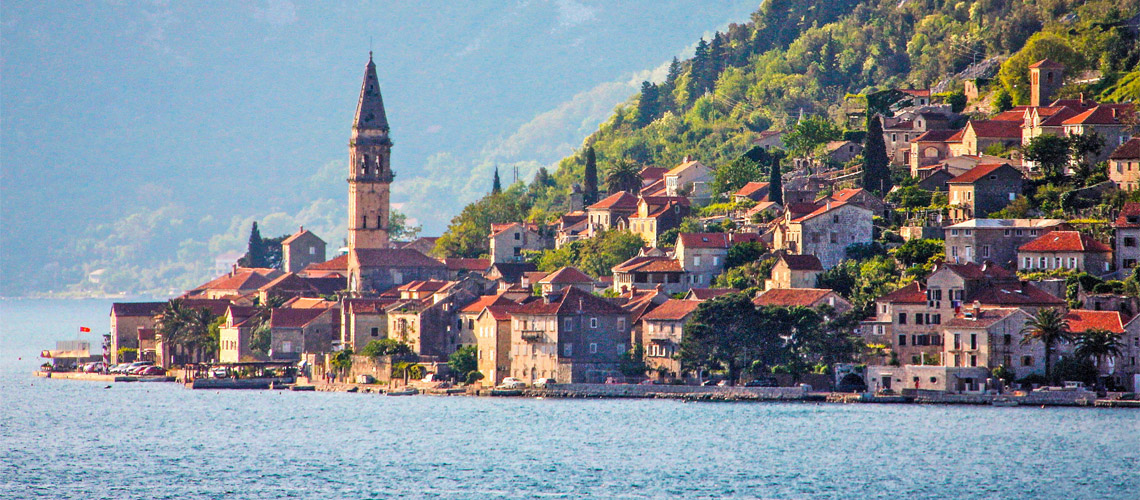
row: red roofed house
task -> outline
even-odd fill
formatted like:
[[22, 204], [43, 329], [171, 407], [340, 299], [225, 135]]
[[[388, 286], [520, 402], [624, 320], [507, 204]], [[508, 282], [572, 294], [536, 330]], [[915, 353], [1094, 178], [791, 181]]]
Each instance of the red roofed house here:
[[619, 293], [625, 293], [635, 289], [651, 289], [660, 285], [667, 294], [682, 293], [689, 289], [685, 281], [685, 271], [676, 259], [665, 256], [636, 256], [612, 268], [614, 281], [613, 290]]
[[113, 303], [110, 312], [110, 362], [114, 364], [137, 360], [137, 355], [124, 357], [119, 354], [120, 349], [140, 349], [138, 334], [139, 329], [153, 329], [155, 325], [155, 317], [162, 312], [167, 302], [135, 302], [133, 303]]
[[641, 236], [650, 247], [656, 247], [661, 234], [680, 225], [681, 221], [690, 214], [690, 203], [688, 198], [681, 196], [672, 197], [666, 196], [642, 196], [638, 201], [637, 213], [628, 217], [628, 222], [630, 231]]
[[1113, 181], [1120, 190], [1133, 191], [1140, 188], [1140, 137], [1132, 137], [1121, 145], [1113, 150], [1108, 159], [1108, 178]]
[[492, 295], [484, 295], [477, 298], [472, 302], [461, 308], [458, 313], [459, 341], [459, 345], [475, 345], [477, 341], [476, 326], [476, 319], [483, 311], [486, 307], [493, 306], [517, 305], [517, 302], [508, 298], [505, 292], [500, 292]]
[[447, 267], [444, 263], [429, 257], [414, 249], [377, 248], [373, 249], [358, 248], [350, 251], [348, 255], [349, 291], [355, 295], [371, 294], [417, 280], [447, 280]]
[[623, 191], [609, 196], [586, 208], [588, 219], [587, 237], [592, 237], [599, 232], [614, 229], [624, 229], [628, 227], [628, 218], [637, 212], [638, 204], [638, 198], [630, 193]]
[[[1015, 373], [1016, 378], [1022, 378], [1033, 373], [1044, 374], [1043, 346], [1039, 343], [1022, 344], [1022, 331], [1032, 316], [1019, 308], [998, 308], [986, 309], [970, 307], [961, 314], [946, 321], [943, 327], [943, 365], [950, 367], [973, 368], [978, 367], [985, 368], [987, 372], [999, 366], [1004, 366]], [[984, 380], [962, 381], [962, 386], [957, 388], [960, 392], [975, 390]]]
[[911, 144], [910, 164], [912, 177], [922, 177], [919, 172], [920, 168], [936, 165], [941, 161], [951, 156], [949, 141], [962, 131], [960, 130], [931, 130], [922, 134], [913, 140]]
[[255, 293], [263, 286], [284, 274], [280, 270], [268, 268], [247, 268], [235, 267], [232, 271], [207, 283], [186, 292], [182, 298], [209, 299], [231, 299]]
[[824, 270], [818, 258], [813, 255], [793, 255], [781, 253], [777, 261], [771, 269], [771, 278], [765, 281], [765, 289], [792, 288], [813, 288], [817, 285], [818, 277]]
[[511, 342], [511, 313], [519, 309], [521, 305], [514, 303], [499, 303], [495, 303], [482, 307], [473, 319], [473, 328], [477, 349], [477, 365], [479, 372], [484, 376], [482, 384], [494, 386], [500, 384], [511, 372], [510, 356]]
[[769, 197], [770, 183], [766, 182], [748, 182], [743, 187], [733, 194], [734, 201], [738, 203], [748, 200], [759, 202], [760, 201], [767, 201]]
[[683, 327], [702, 301], [669, 299], [665, 302], [642, 317], [642, 326], [641, 339], [634, 339], [645, 348], [644, 358], [650, 373], [655, 373], [660, 381], [675, 380], [683, 376], [683, 369], [679, 357], [683, 335]]
[[301, 227], [298, 231], [281, 242], [282, 250], [283, 267], [285, 272], [299, 272], [309, 265], [324, 262], [326, 254], [326, 243], [312, 232]]
[[784, 218], [777, 226], [773, 235], [773, 249], [784, 250], [791, 254], [816, 255], [825, 270], [833, 267], [846, 257], [846, 248], [851, 245], [868, 243], [872, 242], [872, 225], [873, 211], [853, 203], [839, 203], [825, 202], [814, 210], [802, 215], [791, 211], [791, 203]]
[[1088, 235], [1075, 231], [1051, 231], [1019, 247], [1018, 252], [1019, 269], [1025, 271], [1041, 271], [1055, 269], [1065, 269], [1083, 271], [1096, 275], [1103, 275], [1112, 269], [1112, 248]]
[[371, 341], [387, 338], [387, 318], [384, 308], [399, 300], [394, 298], [347, 298], [342, 301], [342, 326], [340, 334], [341, 345], [358, 353]]
[[348, 255], [341, 255], [324, 262], [311, 264], [307, 266], [301, 271], [296, 273], [303, 277], [310, 278], [318, 278], [338, 276], [345, 279], [348, 275]]
[[819, 205], [827, 201], [835, 203], [851, 203], [871, 210], [875, 215], [888, 216], [888, 212], [887, 207], [884, 201], [869, 191], [863, 188], [849, 188], [836, 191], [830, 195], [816, 200], [815, 203]]
[[491, 267], [491, 259], [467, 258], [446, 258], [441, 259], [447, 267], [448, 280], [455, 281], [461, 279], [465, 276], [470, 275], [484, 277]]
[[759, 133], [756, 139], [752, 143], [753, 145], [769, 151], [773, 148], [783, 148], [783, 139], [787, 132], [780, 130], [766, 130]]
[[631, 322], [627, 311], [613, 303], [571, 286], [545, 293], [541, 300], [534, 300], [511, 312], [510, 374], [531, 384], [542, 378], [552, 378], [558, 383], [600, 383], [611, 377], [620, 377], [619, 360], [629, 349]]
[[1071, 137], [1086, 134], [1096, 134], [1104, 140], [1105, 146], [1097, 155], [1086, 158], [1089, 164], [1096, 164], [1107, 160], [1117, 147], [1121, 146], [1131, 137], [1125, 117], [1133, 113], [1134, 109], [1131, 104], [1119, 104], [1115, 105], [1100, 105], [1063, 121], [1064, 134]]
[[713, 170], [690, 156], [686, 156], [681, 164], [667, 172], [664, 176], [667, 196], [686, 196], [695, 201], [700, 202], [707, 201], [711, 194], [709, 186], [713, 179]]
[[495, 263], [515, 263], [522, 262], [526, 259], [521, 251], [526, 250], [540, 251], [549, 247], [548, 242], [540, 233], [537, 224], [515, 222], [504, 224], [492, 224], [489, 241], [491, 261]]
[[299, 360], [302, 353], [322, 353], [331, 351], [334, 338], [339, 338], [339, 318], [336, 309], [297, 309], [279, 308], [273, 310], [270, 317], [271, 340], [269, 356], [275, 360]]
[[999, 164], [982, 164], [959, 176], [947, 181], [949, 188], [950, 219], [954, 223], [976, 218], [984, 218], [989, 214], [1002, 209], [1022, 193], [1025, 180], [1022, 172], [1006, 163]]
[[833, 308], [838, 315], [850, 311], [853, 307], [851, 303], [831, 289], [807, 288], [784, 288], [766, 290], [762, 292], [753, 299], [753, 303], [758, 306], [797, 307], [817, 308], [827, 306]]
[[711, 285], [716, 276], [724, 270], [724, 262], [729, 250], [734, 244], [759, 240], [759, 235], [752, 233], [680, 233], [678, 237], [675, 249], [675, 258], [685, 272], [687, 277], [683, 291], [693, 287], [707, 287]]
[[442, 282], [434, 281], [414, 282], [400, 287], [400, 299], [384, 308], [387, 319], [388, 337], [407, 343], [417, 355], [443, 360], [461, 345], [461, 326], [459, 322], [459, 314], [463, 307], [475, 301], [482, 294], [482, 283], [478, 280], [467, 279], [459, 282]]
[[567, 286], [572, 286], [585, 292], [590, 293], [594, 292], [594, 286], [595, 280], [589, 276], [575, 268], [567, 266], [562, 268], [543, 277], [537, 281], [543, 294], [552, 293]]
[[1130, 202], [1125, 204], [1114, 223], [1115, 241], [1115, 264], [1117, 270], [1130, 270], [1140, 264], [1140, 203]]
[[1000, 145], [1004, 147], [1012, 147], [1020, 145], [1022, 141], [1022, 121], [989, 120], [970, 120], [963, 131], [961, 147], [957, 153], [963, 155], [979, 155], [986, 151], [991, 145]]

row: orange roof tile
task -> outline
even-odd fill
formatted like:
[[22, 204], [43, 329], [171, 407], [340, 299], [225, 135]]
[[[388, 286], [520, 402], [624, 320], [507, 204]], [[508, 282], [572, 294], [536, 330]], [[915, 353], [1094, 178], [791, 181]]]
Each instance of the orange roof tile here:
[[684, 319], [694, 312], [700, 305], [702, 301], [694, 300], [669, 299], [651, 311], [645, 314], [642, 318], [646, 320], [671, 321], [679, 321]]
[[1076, 231], [1051, 231], [1019, 247], [1018, 251], [1033, 252], [1093, 252], [1100, 253], [1113, 251], [1109, 246], [1096, 240], [1090, 236]]
[[972, 183], [1008, 164], [1003, 164], [994, 163], [990, 164], [980, 164], [960, 175], [947, 181], [949, 183]]
[[609, 196], [588, 207], [590, 209], [619, 209], [636, 210], [638, 198], [624, 191]]
[[537, 282], [545, 284], [567, 284], [590, 283], [594, 282], [593, 278], [587, 275], [576, 268], [567, 266], [560, 269], [542, 278]]
[[1098, 106], [1063, 121], [1063, 125], [1117, 125], [1121, 123], [1120, 118], [1122, 111], [1117, 108], [1105, 106]]
[[973, 121], [968, 122], [967, 129], [972, 128], [977, 137], [991, 138], [1018, 139], [1022, 138], [1021, 120], [1013, 121], [981, 120]]
[[800, 288], [788, 288], [784, 289], [775, 289], [767, 290], [763, 292], [752, 301], [756, 306], [770, 306], [791, 307], [796, 306], [809, 307], [829, 294], [834, 293], [832, 289]]
[[1078, 333], [1085, 332], [1092, 329], [1102, 329], [1119, 334], [1124, 333], [1124, 324], [1127, 320], [1117, 311], [1100, 311], [1076, 309], [1071, 309], [1065, 316], [1071, 332]]

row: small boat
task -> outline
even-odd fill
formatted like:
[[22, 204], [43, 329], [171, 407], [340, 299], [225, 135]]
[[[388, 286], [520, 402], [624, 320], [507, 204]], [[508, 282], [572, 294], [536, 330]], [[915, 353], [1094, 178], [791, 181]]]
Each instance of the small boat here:
[[401, 390], [395, 391], [390, 391], [385, 394], [391, 396], [402, 396], [419, 395], [419, 390], [412, 388], [406, 388]]
[[1013, 407], [1020, 406], [1018, 402], [1009, 398], [997, 398], [991, 401], [991, 405], [997, 407]]

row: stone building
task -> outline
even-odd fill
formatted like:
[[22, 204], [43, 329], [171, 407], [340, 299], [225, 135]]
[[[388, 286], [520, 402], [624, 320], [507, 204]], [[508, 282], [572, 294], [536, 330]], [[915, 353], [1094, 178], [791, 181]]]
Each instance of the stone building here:
[[777, 226], [773, 236], [774, 249], [787, 251], [792, 254], [811, 254], [818, 258], [825, 270], [833, 267], [846, 258], [846, 249], [849, 245], [870, 243], [873, 241], [872, 228], [873, 215], [872, 211], [852, 203], [833, 203], [827, 202], [808, 213], [801, 213], [794, 211], [790, 203], [783, 219]]
[[519, 263], [525, 261], [524, 250], [539, 251], [548, 248], [546, 239], [542, 237], [537, 224], [516, 222], [503, 224], [492, 224], [489, 240], [491, 262], [498, 263]]
[[386, 249], [352, 249], [348, 256], [349, 290], [355, 295], [373, 294], [414, 281], [433, 280], [447, 280], [448, 272], [446, 264], [412, 249]]
[[771, 278], [765, 281], [765, 289], [792, 288], [812, 288], [816, 287], [819, 275], [823, 273], [823, 267], [818, 258], [813, 255], [794, 255], [781, 253], [771, 271]]
[[889, 216], [889, 210], [886, 203], [881, 199], [866, 189], [862, 188], [849, 188], [838, 190], [827, 196], [816, 200], [815, 202], [818, 206], [829, 201], [832, 203], [850, 203], [871, 210], [874, 215], [884, 217]]
[[755, 202], [768, 201], [770, 194], [770, 183], [766, 182], [748, 182], [736, 192], [733, 195], [733, 201], [739, 203], [750, 200]]
[[399, 300], [394, 298], [347, 298], [342, 301], [342, 314], [340, 338], [341, 345], [358, 353], [371, 341], [388, 338], [388, 326], [387, 317], [384, 308]]
[[401, 299], [384, 308], [388, 323], [387, 328], [389, 337], [408, 344], [416, 354], [422, 357], [433, 357], [441, 360], [456, 350], [460, 345], [460, 332], [459, 313], [462, 308], [479, 298], [482, 291], [473, 282], [443, 282], [430, 280], [412, 282], [400, 287]]
[[233, 300], [256, 293], [264, 286], [283, 275], [280, 270], [269, 268], [244, 268], [235, 266], [230, 272], [207, 283], [186, 292], [182, 297], [188, 299]]
[[331, 351], [333, 341], [339, 331], [339, 316], [336, 308], [320, 309], [301, 309], [277, 308], [272, 311], [270, 317], [271, 343], [270, 358], [274, 360], [299, 360], [302, 353], [322, 353]]
[[980, 264], [986, 261], [994, 262], [1009, 270], [1017, 269], [1017, 248], [1053, 230], [1065, 228], [1064, 221], [1059, 219], [971, 219], [966, 221], [947, 226], [944, 232], [944, 253], [946, 261], [952, 263], [966, 263], [971, 262]]
[[1062, 231], [1058, 230], [1047, 233], [1018, 248], [1019, 269], [1026, 271], [1043, 271], [1057, 269], [1084, 271], [1094, 275], [1104, 275], [1112, 269], [1112, 248], [1088, 235], [1075, 231]]
[[393, 176], [390, 158], [392, 143], [389, 137], [389, 127], [374, 63], [370, 52], [361, 89], [349, 144], [349, 165], [348, 246], [350, 253], [361, 249], [384, 249], [389, 247], [389, 191]]
[[767, 290], [761, 292], [753, 299], [753, 303], [759, 307], [767, 306], [786, 307], [805, 307], [815, 309], [826, 306], [832, 308], [837, 316], [843, 314], [854, 308], [852, 304], [831, 289], [807, 288], [784, 288]]
[[988, 214], [1002, 209], [1022, 193], [1025, 179], [1021, 171], [1005, 163], [1000, 164], [982, 164], [967, 172], [948, 181], [949, 191], [950, 217], [952, 221], [958, 222], [976, 218], [985, 218]]
[[477, 331], [476, 320], [478, 316], [482, 314], [484, 309], [491, 306], [502, 306], [517, 305], [516, 301], [508, 297], [512, 295], [502, 290], [492, 295], [484, 295], [477, 298], [472, 302], [462, 307], [458, 314], [459, 342], [461, 346], [477, 345]]
[[963, 131], [960, 144], [951, 144], [951, 151], [953, 156], [970, 155], [982, 155], [990, 146], [997, 145], [1006, 148], [1011, 148], [1020, 145], [1022, 140], [1022, 122], [1010, 120], [970, 120]]
[[759, 235], [754, 233], [682, 233], [678, 235], [675, 251], [676, 260], [684, 271], [687, 278], [684, 288], [698, 288], [711, 286], [714, 280], [724, 269], [725, 262], [729, 249], [735, 244], [759, 240]]
[[226, 320], [219, 330], [219, 361], [225, 363], [239, 362], [253, 359], [254, 354], [250, 342], [253, 329], [258, 325], [257, 308], [252, 306], [237, 306], [231, 305], [227, 310], [225, 316]]
[[638, 212], [638, 198], [627, 192], [623, 191], [609, 196], [586, 208], [588, 223], [587, 237], [592, 237], [600, 232], [615, 229], [628, 229], [629, 218]]
[[1100, 105], [1066, 120], [1062, 124], [1065, 135], [1072, 137], [1088, 133], [1094, 133], [1104, 140], [1106, 146], [1097, 154], [1091, 155], [1086, 159], [1090, 164], [1094, 165], [1108, 160], [1110, 155], [1131, 137], [1126, 117], [1132, 114], [1134, 110], [1131, 104], [1116, 104], [1112, 105]]
[[588, 293], [592, 293], [595, 287], [593, 278], [573, 267], [565, 267], [539, 278], [537, 282], [543, 294], [552, 293], [567, 286], [571, 286]]
[[641, 339], [634, 339], [644, 347], [644, 360], [650, 373], [656, 375], [660, 381], [675, 380], [684, 377], [684, 370], [679, 358], [683, 336], [683, 327], [702, 302], [698, 300], [686, 300], [670, 299], [642, 316]]
[[1123, 144], [1113, 150], [1108, 159], [1108, 171], [1109, 179], [1115, 183], [1118, 189], [1129, 191], [1137, 190], [1140, 186], [1140, 137], [1132, 137]]
[[642, 237], [648, 246], [655, 247], [661, 234], [680, 225], [683, 219], [690, 214], [690, 203], [687, 197], [651, 196], [642, 196], [638, 201], [636, 214], [632, 215], [628, 218], [630, 231]]
[[684, 270], [676, 259], [666, 256], [647, 256], [643, 255], [634, 257], [612, 268], [613, 282], [613, 291], [620, 293], [625, 293], [635, 289], [644, 289], [653, 288], [660, 285], [667, 294], [683, 293], [689, 289]]
[[1051, 101], [1053, 96], [1063, 85], [1064, 65], [1046, 58], [1030, 65], [1029, 69], [1030, 79], [1030, 106], [1036, 107], [1045, 105]]
[[1140, 221], [1140, 203], [1130, 202], [1124, 205], [1113, 225], [1115, 236], [1115, 249], [1114, 253], [1115, 259], [1115, 268], [1130, 273], [1140, 260]]
[[284, 272], [296, 273], [301, 271], [310, 265], [325, 262], [326, 256], [326, 243], [312, 232], [301, 227], [298, 231], [281, 242]]
[[912, 177], [921, 177], [919, 169], [936, 165], [943, 160], [952, 156], [950, 150], [949, 141], [956, 135], [960, 135], [961, 130], [930, 130], [917, 137], [911, 142], [910, 165]]
[[620, 377], [619, 358], [629, 350], [630, 330], [629, 314], [622, 308], [604, 299], [570, 286], [543, 295], [542, 300], [535, 300], [512, 312], [510, 359], [510, 374], [531, 384], [541, 378], [553, 378], [559, 383], [600, 383], [611, 377]]
[[681, 164], [668, 171], [664, 176], [667, 196], [685, 196], [698, 203], [704, 203], [709, 200], [711, 193], [709, 185], [713, 179], [713, 170], [690, 156], [686, 156]]
[[1043, 374], [1043, 346], [1021, 343], [1026, 322], [1031, 319], [1030, 315], [1019, 309], [1013, 308], [983, 309], [979, 308], [968, 308], [966, 313], [950, 319], [943, 326], [943, 365], [953, 367], [983, 367], [991, 370], [1001, 365], [1012, 370], [1018, 379], [1034, 373]]
[[120, 357], [119, 350], [124, 348], [133, 349], [139, 349], [138, 330], [143, 329], [153, 329], [155, 325], [155, 317], [161, 313], [166, 306], [166, 302], [135, 302], [133, 303], [113, 303], [110, 312], [110, 360], [112, 364], [125, 362]]
[[517, 303], [484, 306], [474, 317], [474, 328], [477, 351], [477, 364], [479, 372], [484, 376], [483, 383], [489, 385], [498, 385], [511, 374], [510, 352], [511, 346], [511, 313], [517, 311], [521, 306]]

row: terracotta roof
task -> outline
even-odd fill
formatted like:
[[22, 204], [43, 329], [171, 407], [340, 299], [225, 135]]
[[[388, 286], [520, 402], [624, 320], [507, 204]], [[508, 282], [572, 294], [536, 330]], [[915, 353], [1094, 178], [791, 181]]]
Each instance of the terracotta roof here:
[[733, 288], [732, 288], [691, 288], [688, 292], [686, 296], [696, 300], [708, 300], [725, 295], [741, 291]]
[[[1126, 202], [1114, 223], [1114, 227], [1123, 228], [1140, 228], [1140, 203], [1134, 202]], [[1133, 218], [1138, 222], [1130, 222], [1129, 217]]]
[[769, 187], [770, 183], [766, 182], [749, 182], [733, 194], [736, 196], [749, 196], [759, 191], [767, 191]]
[[1070, 332], [1077, 333], [1085, 332], [1092, 329], [1103, 329], [1115, 333], [1121, 334], [1125, 332], [1124, 325], [1127, 321], [1118, 311], [1100, 311], [1076, 309], [1071, 309], [1064, 317], [1068, 321]]
[[344, 299], [344, 307], [350, 312], [356, 314], [380, 314], [384, 313], [384, 308], [396, 302], [398, 299], [390, 298], [375, 299], [371, 298], [366, 299], [360, 298], [354, 299]]
[[1119, 116], [1122, 112], [1117, 108], [1102, 106], [1098, 106], [1063, 121], [1063, 125], [1116, 125], [1120, 124]]
[[281, 242], [282, 245], [290, 244], [297, 239], [304, 235], [311, 235], [315, 238], [323, 242], [323, 240], [318, 237], [312, 232], [301, 227], [298, 232], [293, 234]]
[[525, 272], [532, 272], [537, 269], [534, 263], [495, 263], [490, 266], [490, 271], [497, 271], [500, 276], [501, 281], [509, 283], [518, 283]]
[[573, 267], [567, 266], [547, 275], [538, 281], [539, 283], [560, 284], [594, 283], [594, 279]]
[[436, 280], [417, 280], [398, 286], [399, 291], [406, 291], [429, 292], [433, 293], [446, 287], [452, 282]]
[[834, 192], [830, 197], [830, 199], [840, 202], [847, 202], [854, 196], [865, 193], [867, 195], [873, 198], [877, 199], [879, 198], [862, 188], [847, 188]]
[[1009, 110], [997, 114], [991, 117], [989, 121], [1005, 121], [1022, 123], [1025, 119], [1025, 110]]
[[790, 270], [809, 271], [823, 271], [821, 262], [815, 255], [807, 254], [799, 255], [785, 254], [780, 256], [780, 260], [784, 261]]
[[283, 304], [283, 307], [294, 308], [318, 308], [325, 309], [337, 307], [339, 302], [335, 301], [326, 300], [322, 298], [308, 297], [295, 297], [290, 299]]
[[1140, 137], [1132, 137], [1114, 150], [1109, 157], [1109, 159], [1116, 160], [1133, 160], [1140, 159]]
[[481, 312], [484, 308], [495, 305], [518, 305], [513, 301], [506, 298], [501, 294], [497, 294], [493, 295], [485, 295], [480, 297], [470, 304], [461, 309], [461, 313], [476, 313]]
[[947, 263], [940, 264], [939, 267], [948, 269], [965, 278], [970, 279], [1006, 279], [1015, 277], [1015, 274], [987, 260], [984, 264], [980, 264], [969, 262], [961, 264]]
[[783, 288], [763, 291], [760, 295], [753, 299], [753, 303], [758, 306], [770, 306], [791, 307], [796, 306], [809, 307], [829, 294], [834, 293], [832, 289], [800, 288]]
[[730, 236], [726, 233], [680, 233], [678, 236], [678, 245], [682, 245], [687, 248], [728, 248], [730, 245]]
[[648, 196], [652, 196], [663, 195], [666, 191], [665, 181], [662, 179], [657, 179], [642, 187], [639, 193]]
[[1096, 240], [1090, 236], [1076, 231], [1064, 231], [1056, 230], [1045, 234], [1019, 247], [1018, 251], [1033, 252], [1095, 252], [1099, 253], [1113, 251], [1109, 246]]
[[662, 167], [647, 166], [641, 169], [639, 173], [644, 183], [650, 183], [654, 181], [662, 179], [669, 169]]
[[698, 166], [707, 168], [703, 164], [696, 160], [689, 160], [691, 161], [684, 162], [670, 170], [666, 175], [677, 175], [685, 170], [689, 168]]
[[623, 191], [611, 195], [588, 207], [590, 209], [622, 209], [635, 210], [638, 203], [638, 198], [627, 192]]
[[280, 290], [317, 292], [316, 288], [294, 273], [286, 273], [258, 288], [259, 291]]
[[891, 303], [927, 303], [927, 298], [926, 293], [918, 282], [913, 282], [905, 286], [877, 299], [877, 301]]
[[946, 142], [951, 137], [960, 132], [960, 128], [959, 130], [929, 130], [918, 137], [911, 142]]
[[972, 183], [993, 172], [1004, 166], [1008, 166], [1008, 164], [1003, 164], [993, 163], [991, 164], [980, 164], [960, 175], [947, 181], [949, 183]]
[[915, 97], [930, 97], [931, 93], [930, 89], [897, 89], [897, 90]]
[[1066, 67], [1064, 65], [1046, 58], [1029, 65], [1030, 69], [1040, 68], [1045, 69], [1062, 69]]
[[816, 217], [845, 206], [850, 206], [870, 211], [858, 204], [839, 201], [840, 202], [832, 202], [821, 205], [815, 211], [799, 217], [792, 220], [792, 222], [801, 222]]
[[111, 315], [123, 317], [125, 316], [142, 317], [152, 317], [157, 315], [163, 311], [168, 302], [129, 302], [127, 303], [113, 303], [111, 309]]
[[520, 304], [512, 303], [510, 304], [501, 304], [488, 306], [485, 311], [492, 316], [491, 317], [497, 321], [508, 321], [511, 317], [511, 313], [516, 311], [522, 307]]
[[270, 320], [270, 324], [271, 328], [299, 328], [307, 325], [327, 311], [327, 309], [295, 309], [277, 308], [272, 310]]
[[512, 228], [518, 227], [528, 231], [537, 232], [539, 227], [535, 224], [529, 223], [509, 222], [511, 223], [491, 223], [491, 236], [494, 236]]
[[615, 304], [572, 286], [567, 286], [552, 294], [549, 302], [545, 299], [532, 301], [519, 308], [514, 314], [537, 315], [572, 314], [582, 313], [589, 314], [616, 315], [626, 315], [627, 311]]
[[321, 263], [314, 263], [306, 266], [305, 271], [313, 270], [330, 271], [346, 271], [348, 266], [348, 255], [341, 255], [337, 257]]
[[422, 245], [430, 247], [434, 247], [439, 237], [421, 237], [409, 242], [392, 242], [396, 249], [411, 249], [416, 248]]
[[490, 259], [464, 258], [445, 258], [443, 261], [449, 270], [462, 270], [482, 272], [487, 271], [489, 268], [491, 263]]
[[944, 141], [948, 143], [962, 142], [963, 137], [965, 130], [964, 128], [958, 130]]
[[702, 301], [694, 300], [686, 300], [670, 299], [665, 302], [643, 316], [642, 319], [647, 320], [670, 321], [679, 321], [684, 319], [694, 312], [699, 306]]
[[[1068, 107], [1062, 107], [1060, 108], [1045, 108], [1050, 110], [1051, 113], [1044, 119], [1040, 121], [1039, 126], [1048, 127], [1050, 126], [1055, 127], [1063, 125], [1065, 121], [1077, 115], [1079, 113]], [[1040, 114], [1041, 116], [1045, 116], [1045, 114]]]
[[976, 137], [990, 138], [1019, 139], [1022, 137], [1021, 120], [1015, 121], [982, 120], [976, 121], [972, 120], [968, 123], [967, 128], [972, 128]]
[[302, 279], [317, 290], [321, 295], [332, 295], [342, 290], [346, 290], [348, 286], [346, 277], [336, 276], [334, 277], [302, 277]]
[[237, 268], [236, 272], [230, 272], [189, 291], [192, 292], [201, 292], [209, 290], [218, 290], [251, 291], [256, 290], [282, 275], [281, 270], [266, 268]]
[[780, 130], [766, 130], [759, 133], [757, 141], [770, 137], [784, 134], [787, 132]]
[[995, 284], [982, 288], [976, 292], [970, 301], [977, 301], [984, 305], [1038, 306], [1065, 306], [1065, 301], [1042, 290], [1028, 283], [1011, 284]]
[[615, 273], [624, 272], [683, 272], [681, 265], [673, 258], [662, 256], [636, 256], [613, 267], [611, 271]]
[[[964, 314], [955, 317], [948, 320], [943, 323], [943, 327], [962, 328], [987, 328], [1019, 310], [1016, 308], [994, 308], [990, 309], [982, 309], [977, 318], [971, 317], [967, 318]], [[969, 308], [963, 307], [964, 312]]]
[[383, 267], [406, 268], [414, 267], [435, 268], [444, 268], [446, 264], [427, 256], [415, 249], [403, 248], [401, 249], [356, 249], [352, 251], [360, 265], [364, 267]]
[[798, 202], [796, 203], [788, 203], [785, 208], [794, 217], [805, 214], [811, 213], [818, 209], [819, 205], [813, 202]]

